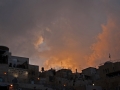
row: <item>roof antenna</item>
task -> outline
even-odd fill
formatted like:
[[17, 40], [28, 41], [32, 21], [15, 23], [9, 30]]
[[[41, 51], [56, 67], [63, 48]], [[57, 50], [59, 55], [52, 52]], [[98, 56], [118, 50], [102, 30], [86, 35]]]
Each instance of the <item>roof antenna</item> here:
[[111, 62], [111, 56], [109, 52], [109, 58]]

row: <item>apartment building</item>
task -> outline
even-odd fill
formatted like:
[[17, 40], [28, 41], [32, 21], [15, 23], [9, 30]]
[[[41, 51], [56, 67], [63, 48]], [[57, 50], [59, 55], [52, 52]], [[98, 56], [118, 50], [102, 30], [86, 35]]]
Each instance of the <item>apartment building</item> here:
[[29, 62], [29, 58], [24, 57], [14, 56], [10, 53], [12, 52], [9, 52], [9, 48], [5, 46], [0, 46], [0, 82], [16, 83], [29, 83], [31, 82], [36, 83], [38, 79], [39, 73], [39, 66], [34, 65], [30, 65]]
[[120, 90], [120, 62], [118, 61], [108, 61], [104, 63], [105, 64], [100, 65], [98, 71], [99, 69], [100, 80], [96, 81], [96, 84], [102, 86], [103, 89], [106, 90]]

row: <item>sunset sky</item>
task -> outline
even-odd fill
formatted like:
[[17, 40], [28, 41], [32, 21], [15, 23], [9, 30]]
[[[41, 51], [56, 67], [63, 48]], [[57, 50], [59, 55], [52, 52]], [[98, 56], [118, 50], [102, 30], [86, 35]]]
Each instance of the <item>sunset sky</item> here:
[[78, 69], [78, 71], [85, 68], [90, 66], [97, 67], [99, 64], [109, 60], [109, 52], [112, 60], [116, 60], [120, 59], [120, 0], [0, 0], [0, 45], [4, 45], [9, 47], [12, 55], [26, 57], [30, 58], [30, 64], [40, 65], [40, 69], [44, 65], [45, 69], [54, 68], [58, 69], [61, 68], [68, 68], [73, 70]]

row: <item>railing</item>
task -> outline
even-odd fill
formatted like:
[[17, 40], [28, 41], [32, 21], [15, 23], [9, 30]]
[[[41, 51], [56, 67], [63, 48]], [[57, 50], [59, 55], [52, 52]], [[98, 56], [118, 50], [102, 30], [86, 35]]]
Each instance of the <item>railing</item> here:
[[120, 59], [114, 59], [116, 60], [112, 60], [106, 61], [98, 65], [100, 66], [104, 65], [106, 62], [110, 62], [115, 63], [116, 62], [120, 62]]

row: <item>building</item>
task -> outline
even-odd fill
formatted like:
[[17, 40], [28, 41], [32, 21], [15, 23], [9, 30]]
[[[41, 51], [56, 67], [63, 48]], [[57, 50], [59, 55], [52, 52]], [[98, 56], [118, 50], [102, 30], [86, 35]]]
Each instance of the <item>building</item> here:
[[14, 56], [9, 52], [9, 48], [5, 46], [0, 46], [0, 89], [3, 88], [10, 88], [10, 90], [14, 90], [19, 88], [23, 90], [33, 90], [31, 89], [38, 90], [120, 90], [120, 62], [118, 61], [116, 62], [108, 61], [103, 64], [100, 65], [98, 69], [97, 69], [93, 67], [89, 67], [85, 69], [82, 70], [82, 73], [78, 73], [76, 68], [76, 73], [71, 73], [73, 72], [69, 69], [61, 69], [57, 71], [54, 69], [44, 70], [43, 66], [40, 73], [39, 70], [39, 66], [29, 64], [29, 58], [24, 57]]
[[116, 62], [108, 61], [104, 63], [105, 64], [100, 65], [98, 71], [99, 69], [100, 80], [96, 81], [96, 84], [102, 86], [103, 89], [106, 90], [120, 90], [120, 62], [118, 61]]
[[97, 80], [100, 79], [100, 77], [98, 69], [97, 69], [93, 67], [89, 67], [87, 68], [82, 70], [82, 74], [92, 80], [93, 84], [94, 82], [95, 81]]
[[24, 57], [12, 56], [11, 52], [9, 52], [9, 48], [5, 46], [0, 46], [0, 82], [16, 83], [29, 83], [34, 82], [32, 83], [37, 83], [37, 81], [39, 74], [39, 66], [34, 65], [30, 65], [29, 62], [29, 58]]
[[28, 73], [29, 83], [34, 84], [34, 83], [38, 83], [40, 78], [39, 77], [39, 66], [35, 65], [30, 65], [29, 63], [28, 69]]
[[96, 68], [92, 67], [88, 67], [88, 68], [82, 70], [82, 74], [86, 75], [91, 76], [97, 73], [97, 72]]

